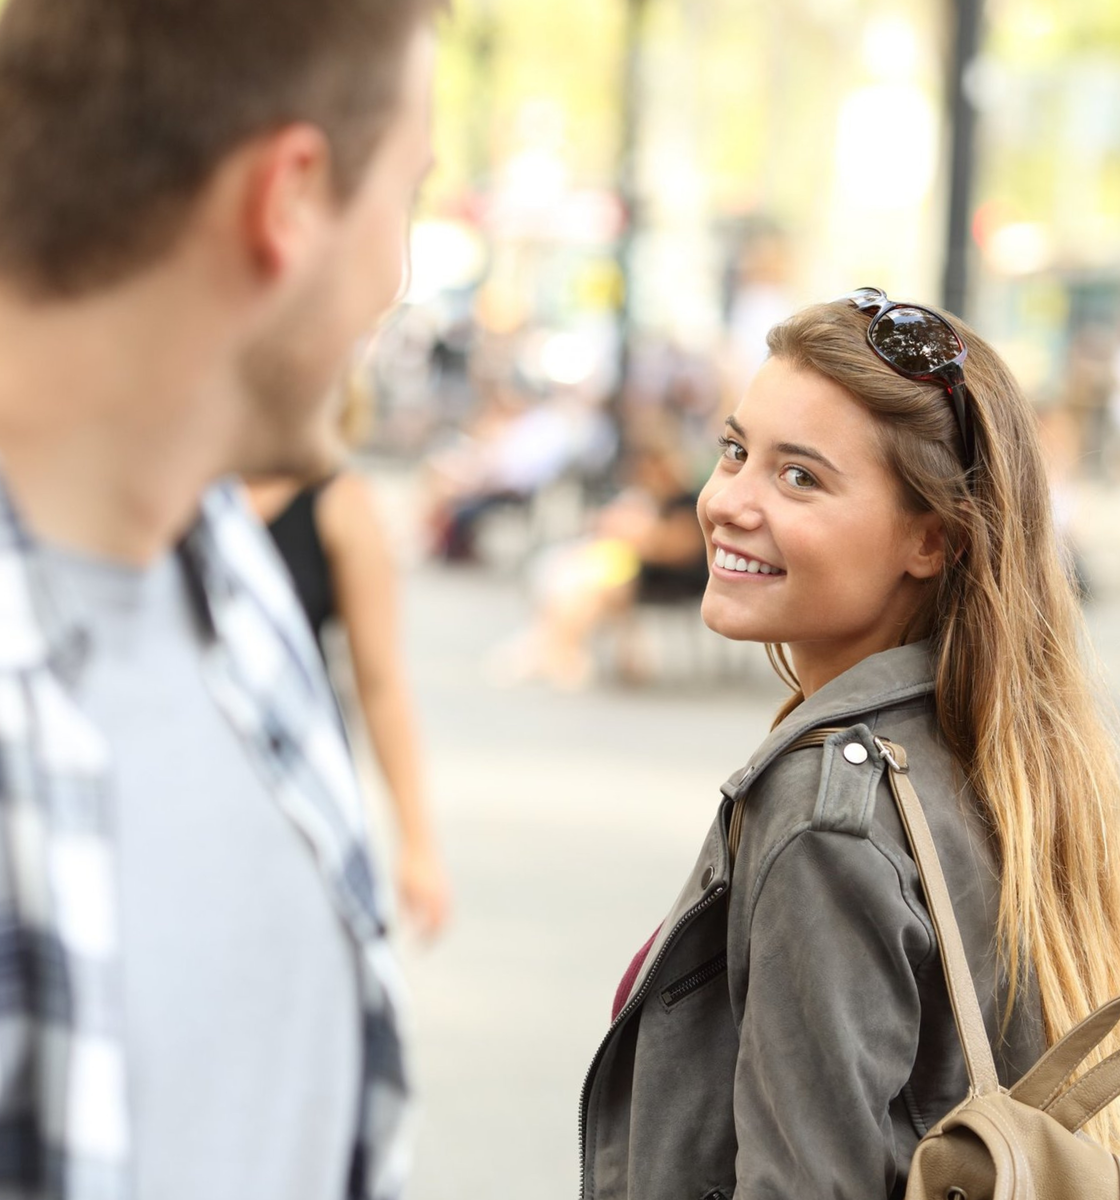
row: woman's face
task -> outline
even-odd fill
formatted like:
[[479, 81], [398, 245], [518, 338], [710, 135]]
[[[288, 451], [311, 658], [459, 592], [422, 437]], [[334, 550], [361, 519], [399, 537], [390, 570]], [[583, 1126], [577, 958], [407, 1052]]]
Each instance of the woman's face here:
[[726, 445], [698, 501], [698, 514], [708, 547], [710, 576], [702, 607], [705, 622], [716, 632], [736, 640], [787, 643], [806, 696], [869, 654], [897, 645], [920, 600], [924, 580], [938, 574], [944, 557], [940, 521], [932, 514], [913, 515], [902, 508], [898, 483], [879, 457], [874, 418], [844, 388], [814, 372], [796, 369], [779, 358], [763, 364], [725, 429]]

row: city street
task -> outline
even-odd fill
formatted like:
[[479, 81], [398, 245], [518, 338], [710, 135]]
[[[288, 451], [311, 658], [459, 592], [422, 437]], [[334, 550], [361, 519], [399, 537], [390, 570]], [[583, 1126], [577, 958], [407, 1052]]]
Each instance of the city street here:
[[[474, 568], [457, 570], [424, 565], [407, 572], [404, 583], [405, 639], [422, 725], [431, 789], [455, 886], [454, 923], [439, 943], [426, 949], [405, 938], [403, 950], [413, 994], [418, 1073], [425, 1107], [411, 1200], [480, 1200], [515, 1189], [530, 1200], [573, 1200], [577, 1186], [577, 1102], [584, 1071], [607, 1025], [612, 994], [624, 968], [672, 902], [711, 819], [722, 780], [744, 761], [765, 733], [781, 692], [759, 648], [702, 645], [700, 676], [686, 681], [672, 655], [689, 646], [684, 615], [648, 624], [649, 647], [668, 657], [655, 684], [638, 690], [607, 682], [581, 694], [563, 695], [532, 685], [506, 690], [486, 681], [486, 655], [524, 619], [527, 603], [517, 580]], [[1089, 563], [1108, 591], [1088, 610], [1095, 635], [1109, 661], [1120, 668], [1120, 613], [1109, 545], [1115, 523], [1098, 503], [1085, 524], [1092, 540]], [[408, 486], [382, 491], [406, 559], [412, 537]]]

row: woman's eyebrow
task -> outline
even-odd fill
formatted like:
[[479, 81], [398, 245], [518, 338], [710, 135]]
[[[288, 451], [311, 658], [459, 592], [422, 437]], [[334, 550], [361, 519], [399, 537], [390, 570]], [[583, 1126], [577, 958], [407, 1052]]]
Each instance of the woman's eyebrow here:
[[838, 475], [845, 474], [831, 462], [828, 458], [814, 448], [800, 444], [783, 442], [774, 445], [774, 449], [777, 453], [807, 458], [818, 463]]
[[[782, 442], [774, 445], [773, 449], [778, 453], [807, 458], [818, 463], [838, 475], [845, 474], [822, 453], [812, 447], [796, 443]], [[724, 423], [741, 438], [746, 439], [747, 433], [734, 416], [727, 416]]]

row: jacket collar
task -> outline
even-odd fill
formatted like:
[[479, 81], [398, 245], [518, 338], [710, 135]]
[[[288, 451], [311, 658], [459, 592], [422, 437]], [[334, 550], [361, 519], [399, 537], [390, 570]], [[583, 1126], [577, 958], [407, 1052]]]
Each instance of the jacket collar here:
[[832, 680], [795, 709], [771, 732], [745, 766], [733, 774], [722, 787], [723, 794], [732, 799], [740, 799], [769, 764], [800, 736], [813, 728], [841, 723], [868, 712], [931, 693], [934, 689], [934, 666], [928, 639], [871, 655]]

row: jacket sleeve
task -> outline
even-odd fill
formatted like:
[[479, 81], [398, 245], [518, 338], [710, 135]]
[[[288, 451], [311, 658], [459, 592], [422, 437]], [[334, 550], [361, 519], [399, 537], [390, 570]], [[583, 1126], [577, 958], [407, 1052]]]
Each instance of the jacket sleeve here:
[[933, 934], [913, 895], [908, 895], [894, 860], [871, 839], [839, 832], [807, 830], [795, 835], [777, 854], [762, 881], [750, 919], [749, 971], [735, 1087], [737, 1200], [874, 1200], [891, 1195], [899, 1170], [889, 1108], [910, 1077], [918, 1045], [920, 1009], [915, 970], [933, 953]]

